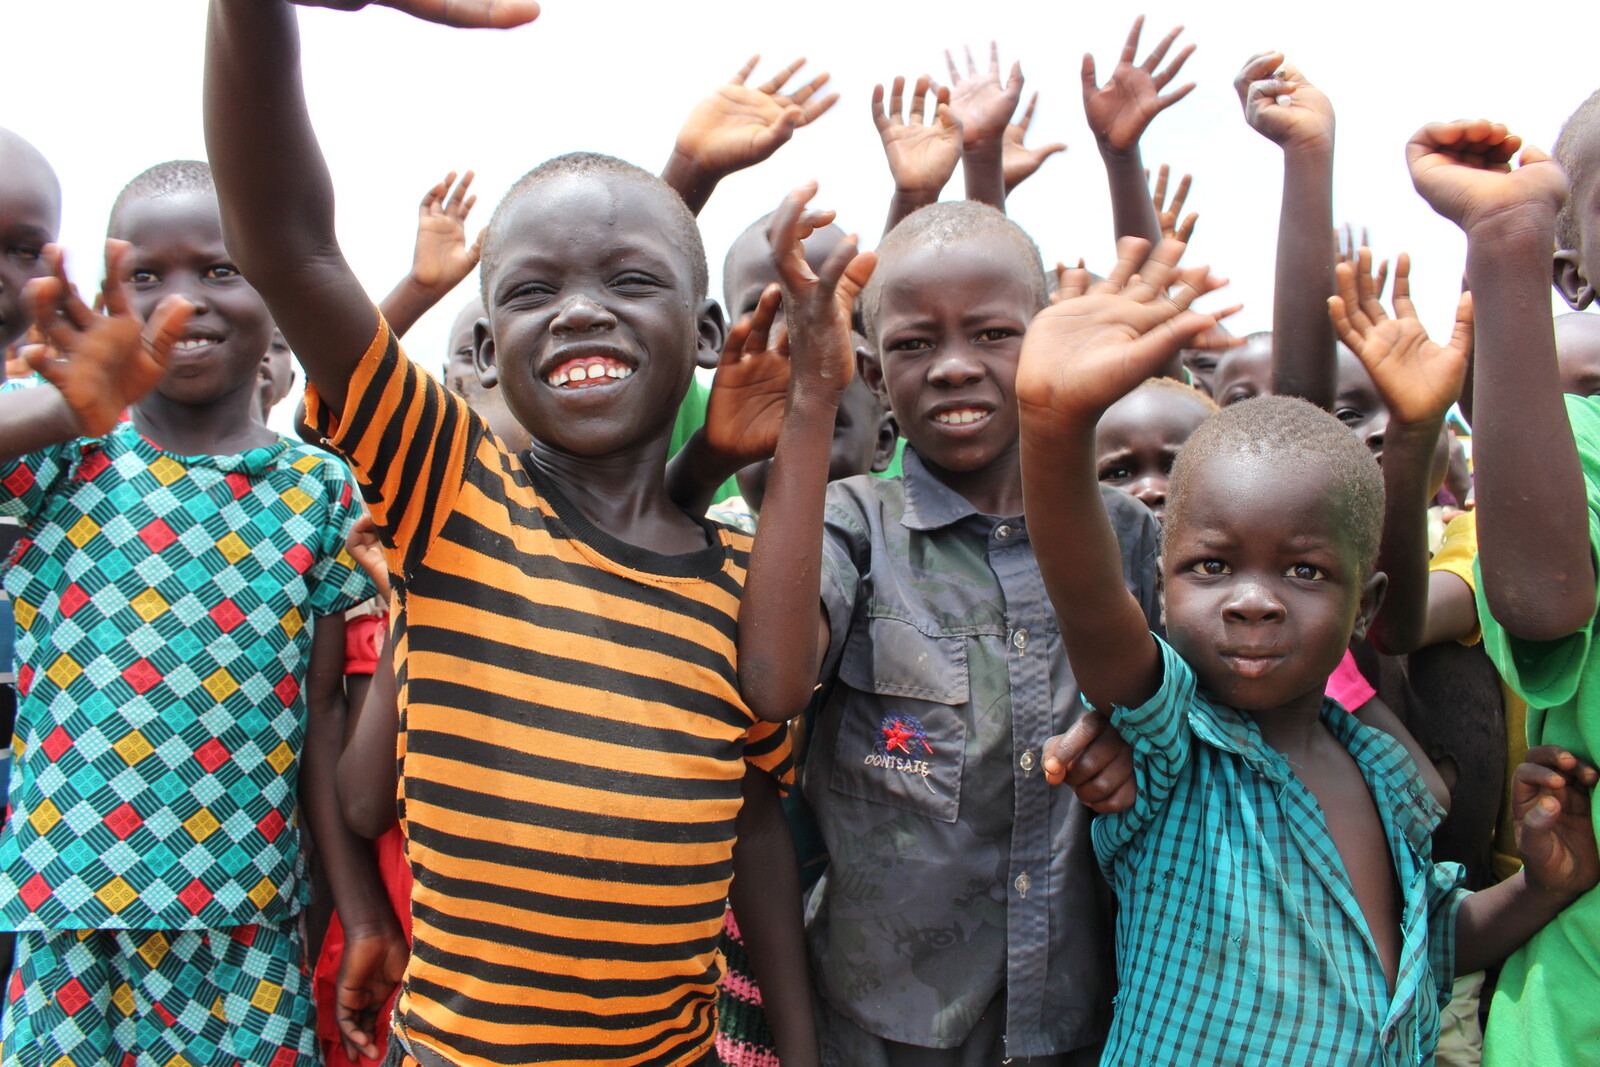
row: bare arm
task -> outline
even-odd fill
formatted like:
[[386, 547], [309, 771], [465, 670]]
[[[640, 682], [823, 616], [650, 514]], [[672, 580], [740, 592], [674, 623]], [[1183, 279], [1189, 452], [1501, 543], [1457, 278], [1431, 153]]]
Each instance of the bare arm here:
[[264, 299], [312, 383], [335, 413], [343, 409], [349, 378], [377, 332], [377, 312], [341, 253], [335, 231], [333, 186], [307, 111], [300, 71], [299, 33], [292, 4], [267, 0], [211, 0], [208, 28], [204, 91], [205, 137], [220, 203], [226, 244], [240, 269]]
[[[1182, 242], [1164, 241], [1147, 260], [1147, 243], [1126, 237], [1118, 245], [1118, 262], [1106, 280], [1090, 286], [1084, 270], [1070, 271], [1059, 302], [1039, 313], [1026, 334], [1017, 376], [1025, 510], [1040, 569], [1057, 614], [1072, 671], [1086, 699], [1097, 708], [1138, 707], [1157, 691], [1162, 674], [1159, 652], [1142, 609], [1124, 584], [1120, 548], [1103, 505], [1096, 473], [1095, 425], [1106, 408], [1138, 385], [1196, 333], [1215, 325], [1215, 318], [1186, 310], [1205, 285], [1206, 268], [1178, 271]], [[1169, 299], [1167, 287], [1180, 282]]]
[[1157, 69], [1183, 28], [1179, 26], [1170, 31], [1141, 63], [1135, 63], [1144, 18], [1136, 18], [1114, 70], [1104, 86], [1098, 84], [1093, 56], [1085, 53], [1081, 73], [1085, 115], [1106, 167], [1112, 201], [1115, 235], [1119, 239], [1130, 235], [1148, 241], [1152, 246], [1161, 239], [1159, 221], [1149, 194], [1140, 147], [1141, 137], [1154, 117], [1192, 91], [1194, 83], [1187, 83], [1164, 95], [1158, 95], [1173, 80], [1195, 47], [1187, 44], [1164, 69]]
[[397, 768], [396, 759], [399, 713], [397, 688], [391, 642], [386, 640], [364, 702], [356, 708], [337, 760], [338, 796], [344, 818], [352, 830], [366, 838], [377, 838], [396, 823]]
[[1430, 125], [1414, 135], [1407, 149], [1414, 185], [1435, 209], [1461, 226], [1468, 238], [1468, 269], [1475, 305], [1474, 440], [1482, 594], [1496, 620], [1512, 635], [1528, 641], [1551, 641], [1583, 629], [1596, 613], [1596, 579], [1590, 544], [1586, 488], [1559, 380], [1548, 294], [1554, 218], [1567, 193], [1563, 172], [1532, 145], [1522, 149], [1522, 166], [1511, 171], [1509, 161], [1522, 142], [1502, 126], [1480, 121]]
[[821, 617], [821, 566], [826, 485], [833, 429], [840, 399], [855, 369], [849, 334], [848, 307], [870, 274], [873, 256], [856, 256], [854, 239], [843, 241], [816, 275], [806, 265], [800, 241], [814, 229], [832, 221], [832, 211], [805, 210], [816, 188], [810, 185], [788, 196], [773, 218], [772, 243], [784, 290], [792, 371], [787, 406], [762, 510], [761, 527], [754, 545], [739, 617], [739, 681], [746, 701], [758, 718], [782, 722], [803, 710], [811, 696], [829, 636], [824, 616], [814, 646], [796, 638], [796, 622]]
[[743, 802], [737, 821], [737, 840], [733, 853], [734, 876], [729, 892], [730, 904], [740, 928], [781, 1062], [786, 1065], [814, 1065], [819, 1063], [797, 861], [792, 837], [780, 800], [778, 786], [769, 774], [754, 766], [746, 766], [742, 790]]
[[1007, 188], [1004, 179], [1003, 161], [1006, 129], [1019, 104], [1023, 81], [1019, 63], [1013, 63], [1006, 83], [1001, 84], [997, 43], [991, 43], [990, 66], [985, 74], [978, 71], [969, 47], [966, 52], [967, 76], [962, 77], [951, 54], [947, 50], [946, 55], [951, 81], [950, 105], [962, 129], [962, 161], [966, 198], [1004, 211]]
[[936, 202], [962, 156], [963, 129], [950, 104], [950, 90], [945, 87], [934, 88], [926, 75], [917, 78], [911, 98], [909, 111], [904, 110], [905, 78], [898, 76], [893, 80], [887, 112], [884, 107], [884, 86], [876, 85], [871, 102], [873, 117], [896, 188], [884, 230], [885, 235], [903, 219], [920, 208]]

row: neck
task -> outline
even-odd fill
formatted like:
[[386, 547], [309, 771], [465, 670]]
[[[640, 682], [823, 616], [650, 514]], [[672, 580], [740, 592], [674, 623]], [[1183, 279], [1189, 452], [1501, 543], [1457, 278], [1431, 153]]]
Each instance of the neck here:
[[1305, 762], [1302, 758], [1311, 751], [1313, 745], [1322, 738], [1324, 731], [1320, 716], [1324, 691], [1320, 689], [1286, 705], [1267, 711], [1246, 712], [1256, 723], [1265, 742], [1292, 762]]
[[968, 471], [952, 471], [941, 468], [923, 459], [924, 466], [941, 482], [960, 495], [982, 514], [993, 516], [1010, 516], [1024, 513], [1018, 446], [1014, 444], [1002, 454], [980, 469]]
[[132, 408], [132, 420], [139, 433], [164, 450], [181, 455], [229, 455], [268, 445], [277, 437], [262, 424], [257, 414], [258, 404], [256, 383], [253, 377], [249, 382], [209, 404], [191, 405], [169, 400], [158, 391], [152, 393]]
[[665, 486], [666, 437], [661, 437], [643, 445], [606, 456], [580, 456], [558, 450], [535, 440], [527, 453], [536, 469], [557, 484], [564, 495], [591, 523], [617, 539], [661, 554], [683, 554], [708, 547], [704, 530], [669, 499]]

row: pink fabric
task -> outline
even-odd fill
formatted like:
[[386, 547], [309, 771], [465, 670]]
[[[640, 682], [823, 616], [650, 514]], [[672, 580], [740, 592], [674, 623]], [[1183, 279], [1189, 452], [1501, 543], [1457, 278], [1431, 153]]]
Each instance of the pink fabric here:
[[1353, 712], [1376, 696], [1376, 691], [1359, 671], [1351, 652], [1347, 650], [1343, 658], [1326, 683], [1325, 695], [1335, 700], [1348, 711]]

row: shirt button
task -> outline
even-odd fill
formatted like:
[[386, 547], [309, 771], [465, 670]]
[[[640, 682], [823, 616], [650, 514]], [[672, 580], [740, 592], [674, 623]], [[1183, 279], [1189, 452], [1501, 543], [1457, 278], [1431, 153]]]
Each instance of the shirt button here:
[[1021, 768], [1025, 771], [1031, 771], [1035, 765], [1035, 756], [1032, 750], [1026, 750], [1021, 755], [1019, 761]]
[[1014, 882], [1014, 887], [1022, 898], [1025, 898], [1032, 884], [1030, 877], [1025, 871], [1017, 876]]
[[1012, 642], [1015, 648], [1021, 651], [1025, 650], [1028, 639], [1028, 633], [1026, 629], [1019, 628], [1015, 630], [1012, 636]]
[[1012, 532], [1012, 528], [1008, 525], [1002, 524], [995, 531], [996, 538], [1003, 540], [1009, 538]]

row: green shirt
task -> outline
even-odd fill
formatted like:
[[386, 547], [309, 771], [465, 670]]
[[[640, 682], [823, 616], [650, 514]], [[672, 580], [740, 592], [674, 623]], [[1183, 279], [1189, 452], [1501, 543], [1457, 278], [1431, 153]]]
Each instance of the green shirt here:
[[[1570, 906], [1505, 962], [1493, 1001], [1484, 1046], [1484, 1067], [1537, 1063], [1543, 1065], [1594, 1063], [1600, 1049], [1600, 1013], [1594, 1006], [1600, 995], [1600, 892], [1597, 888]], [[1485, 646], [1507, 685], [1528, 702], [1528, 745], [1557, 744], [1590, 761], [1600, 755], [1600, 645], [1594, 641], [1595, 618], [1581, 630], [1555, 641], [1529, 642], [1510, 635], [1491, 615], [1482, 590], [1481, 559], [1477, 569], [1477, 602]], [[1600, 556], [1600, 398], [1565, 397], [1586, 485], [1591, 549]], [[1600, 829], [1600, 804], [1591, 809]]]

